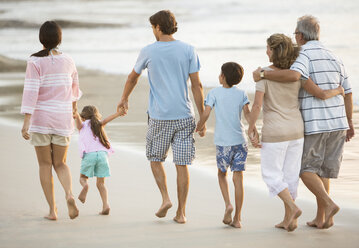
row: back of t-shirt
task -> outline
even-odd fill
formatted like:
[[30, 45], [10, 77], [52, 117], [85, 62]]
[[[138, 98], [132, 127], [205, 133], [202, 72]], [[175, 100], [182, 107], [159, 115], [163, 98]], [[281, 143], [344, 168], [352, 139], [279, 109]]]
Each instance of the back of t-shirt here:
[[244, 91], [237, 88], [234, 86], [230, 88], [219, 87], [212, 89], [208, 94], [205, 101], [205, 105], [209, 106], [213, 109], [214, 106], [216, 117], [216, 122], [214, 142], [216, 145], [223, 146], [232, 146], [246, 143], [243, 126], [241, 122], [241, 113], [244, 105], [249, 104], [249, 101]]
[[188, 82], [189, 74], [200, 71], [200, 65], [198, 56], [193, 47], [181, 41], [175, 40], [176, 41], [162, 42], [158, 41], [145, 47], [141, 51], [134, 68], [135, 72], [139, 74], [147, 67], [148, 73], [148, 78], [150, 86], [150, 91], [148, 113], [151, 118], [161, 120], [174, 120], [188, 118], [194, 116], [193, 106], [189, 97]]
[[301, 87], [301, 82], [299, 81], [288, 83], [283, 83], [267, 80], [262, 80], [256, 83], [256, 91], [264, 92], [263, 107], [263, 116], [262, 139], [263, 142], [282, 142], [302, 138], [304, 135], [304, 126], [301, 114], [299, 108], [298, 94]]

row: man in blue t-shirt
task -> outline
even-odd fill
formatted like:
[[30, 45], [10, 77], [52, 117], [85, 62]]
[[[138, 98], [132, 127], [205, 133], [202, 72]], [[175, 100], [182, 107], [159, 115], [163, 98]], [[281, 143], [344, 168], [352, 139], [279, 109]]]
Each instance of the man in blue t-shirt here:
[[162, 204], [156, 215], [160, 218], [165, 217], [168, 210], [172, 205], [167, 190], [166, 175], [162, 164], [166, 158], [170, 145], [173, 151], [173, 161], [176, 165], [177, 173], [178, 208], [174, 220], [179, 223], [186, 223], [185, 206], [188, 192], [189, 178], [187, 165], [191, 164], [195, 154], [194, 140], [193, 135], [195, 128], [194, 110], [189, 96], [188, 83], [188, 77], [191, 81], [191, 89], [200, 116], [204, 109], [204, 101], [202, 85], [199, 78], [200, 63], [194, 48], [188, 44], [174, 39], [173, 35], [177, 30], [177, 23], [174, 16], [170, 11], [162, 10], [153, 15], [149, 19], [157, 41], [143, 48], [140, 53], [133, 70], [129, 75], [123, 91], [122, 98], [117, 107], [128, 110], [128, 98], [137, 83], [142, 71], [147, 68], [150, 87], [149, 104], [148, 109], [149, 121], [146, 139], [146, 155], [151, 164], [151, 168], [162, 197]]

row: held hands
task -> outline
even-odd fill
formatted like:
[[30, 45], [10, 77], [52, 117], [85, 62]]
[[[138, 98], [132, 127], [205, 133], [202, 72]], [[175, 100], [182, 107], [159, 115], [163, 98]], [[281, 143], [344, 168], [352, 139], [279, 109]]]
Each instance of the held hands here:
[[127, 114], [129, 106], [128, 104], [128, 100], [122, 100], [118, 103], [117, 108], [117, 114], [118, 112], [120, 116], [125, 116]]
[[260, 72], [262, 69], [263, 68], [259, 67], [254, 71], [253, 72], [253, 79], [256, 83], [257, 82], [261, 80], [260, 73]]
[[201, 119], [197, 124], [195, 132], [196, 132], [201, 136], [199, 137], [204, 137], [206, 133], [206, 128], [205, 124], [201, 124]]
[[255, 126], [250, 127], [248, 129], [248, 136], [253, 146], [253, 147], [257, 148], [261, 148], [262, 146], [259, 141], [259, 135], [257, 130]]

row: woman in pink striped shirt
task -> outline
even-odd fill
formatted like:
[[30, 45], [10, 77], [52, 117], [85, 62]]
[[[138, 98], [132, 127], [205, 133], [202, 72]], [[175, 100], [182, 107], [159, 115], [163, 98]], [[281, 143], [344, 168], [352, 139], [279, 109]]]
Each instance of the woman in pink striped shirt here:
[[39, 38], [43, 46], [43, 50], [31, 55], [27, 63], [21, 111], [25, 116], [22, 131], [22, 136], [27, 140], [31, 139], [31, 144], [34, 145], [39, 165], [39, 170], [41, 185], [50, 208], [50, 213], [44, 217], [50, 220], [57, 220], [57, 209], [55, 203], [53, 178], [52, 173], [52, 167], [53, 167], [64, 189], [70, 218], [73, 219], [77, 217], [79, 213], [72, 192], [71, 174], [69, 168], [66, 163], [66, 158], [70, 137], [74, 129], [73, 114], [77, 107], [76, 103], [81, 96], [81, 92], [79, 88], [78, 73], [72, 58], [65, 54], [58, 51], [57, 47], [61, 42], [62, 34], [61, 29], [57, 23], [52, 21], [47, 21], [40, 27]]

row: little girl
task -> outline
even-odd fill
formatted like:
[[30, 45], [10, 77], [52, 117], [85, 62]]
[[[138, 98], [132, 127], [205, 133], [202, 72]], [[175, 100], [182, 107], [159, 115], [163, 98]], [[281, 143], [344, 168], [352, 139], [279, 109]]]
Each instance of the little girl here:
[[108, 215], [110, 211], [110, 207], [108, 203], [107, 190], [104, 181], [105, 177], [110, 177], [110, 172], [108, 160], [108, 154], [113, 153], [113, 149], [111, 147], [104, 129], [104, 126], [109, 122], [122, 115], [123, 115], [123, 108], [101, 121], [101, 116], [97, 108], [94, 106], [89, 105], [84, 107], [81, 113], [76, 112], [74, 116], [79, 133], [79, 146], [82, 159], [80, 173], [80, 182], [83, 188], [78, 198], [84, 204], [88, 190], [88, 185], [87, 181], [89, 177], [97, 176], [97, 185], [103, 204], [103, 208], [100, 214], [103, 215]]

